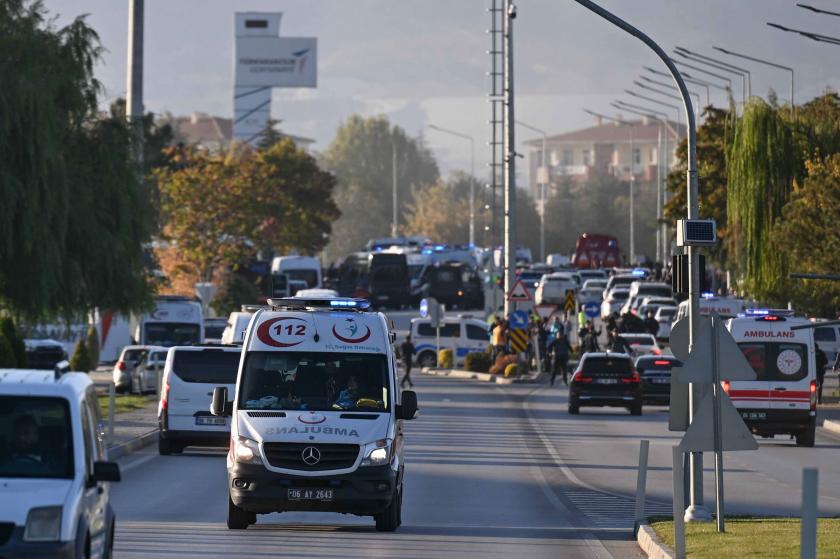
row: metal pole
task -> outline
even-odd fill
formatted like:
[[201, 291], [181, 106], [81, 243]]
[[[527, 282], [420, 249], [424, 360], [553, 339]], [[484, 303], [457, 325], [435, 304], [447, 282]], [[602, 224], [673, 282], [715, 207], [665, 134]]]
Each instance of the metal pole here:
[[737, 53], [715, 46], [712, 48], [726, 54], [736, 57], [752, 61], [758, 63], [788, 71], [791, 75], [790, 84], [791, 112], [793, 118], [795, 119], [794, 88], [794, 68], [786, 66], [769, 61], [738, 53]]
[[635, 522], [637, 528], [645, 519], [646, 480], [647, 477], [649, 448], [649, 440], [641, 440], [640, 445], [639, 460], [639, 464], [637, 476], [637, 486], [635, 508]]
[[547, 190], [548, 170], [546, 166], [546, 151], [547, 147], [546, 134], [544, 131], [542, 134], [541, 173], [540, 172], [541, 185], [541, 197], [542, 203], [540, 221], [540, 246], [541, 262], [545, 262], [546, 258], [545, 249], [545, 220], [546, 198]]
[[396, 145], [392, 142], [392, 216], [391, 237], [397, 237], [398, 231], [398, 210], [397, 187], [397, 162]]
[[816, 540], [818, 501], [818, 470], [811, 468], [803, 468], [802, 487], [802, 507], [801, 530], [801, 542], [800, 555], [801, 559], [816, 559], [817, 553]]
[[115, 385], [112, 379], [108, 386], [108, 398], [109, 402], [108, 409], [108, 442], [107, 446], [109, 447], [114, 444], [114, 426], [115, 404]]
[[629, 127], [631, 164], [630, 167], [629, 204], [630, 250], [630, 265], [634, 266], [636, 261], [635, 254], [635, 238], [634, 215], [634, 191], [635, 175], [634, 173], [635, 157], [633, 131], [633, 124], [631, 123]]
[[134, 133], [134, 154], [137, 165], [142, 167], [143, 161], [143, 128], [142, 124], [143, 112], [143, 56], [144, 16], [144, 0], [129, 0], [128, 44], [127, 55], [126, 117]]
[[674, 537], [675, 545], [675, 559], [685, 559], [685, 531], [684, 518], [682, 513], [685, 509], [685, 498], [683, 480], [684, 476], [683, 467], [683, 456], [678, 445], [672, 446], [672, 462], [673, 476], [672, 480], [673, 500]]
[[475, 149], [474, 140], [471, 136], [469, 139], [471, 152], [471, 168], [469, 180], [469, 212], [470, 216], [469, 229], [469, 243], [471, 246], [475, 246], [475, 190]]
[[716, 506], [716, 518], [717, 530], [721, 533], [725, 532], [724, 505], [723, 462], [721, 439], [722, 434], [720, 393], [721, 389], [720, 380], [719, 346], [718, 329], [723, 325], [715, 312], [712, 316], [712, 333], [711, 362], [713, 377], [713, 412], [714, 416], [713, 425], [715, 470]]
[[505, 278], [504, 283], [505, 305], [505, 316], [509, 316], [512, 310], [508, 295], [512, 289], [515, 270], [516, 238], [515, 230], [516, 224], [515, 214], [516, 208], [515, 161], [515, 133], [513, 57], [513, 21], [516, 16], [516, 8], [511, 0], [505, 0], [505, 10], [503, 22], [504, 46], [504, 79], [505, 83], [504, 92], [504, 125], [505, 129], [504, 140], [504, 197], [505, 201], [504, 222], [504, 228]]
[[[666, 133], [664, 140], [664, 156], [663, 160], [664, 172], [662, 189], [663, 207], [667, 204], [667, 198], [668, 194], [667, 187], [667, 180], [670, 170], [670, 155], [669, 138]], [[667, 260], [668, 252], [668, 227], [664, 219], [660, 226], [661, 230], [662, 246], [662, 263], [665, 264]], [[675, 137], [676, 142], [679, 142], [679, 137]]]
[[661, 229], [660, 224], [662, 220], [662, 185], [661, 181], [662, 173], [662, 126], [660, 122], [658, 127], [657, 146], [657, 175], [656, 179], [657, 185], [657, 199], [656, 206], [657, 224], [655, 232], [656, 248], [655, 257], [660, 263], [665, 261], [660, 259], [661, 251]]
[[[687, 191], [687, 219], [697, 219], [698, 213], [697, 150], [695, 117], [690, 96], [684, 81], [671, 58], [663, 51], [661, 47], [641, 31], [589, 0], [574, 0], [579, 4], [594, 12], [640, 40], [653, 50], [667, 67], [680, 91], [688, 126], [687, 149], [687, 169], [686, 173]], [[689, 346], [693, 345], [699, 317], [699, 253], [697, 247], [688, 247], [689, 261]], [[689, 520], [710, 519], [710, 515], [703, 506], [702, 462], [702, 453], [692, 453], [691, 499], [692, 505], [685, 513]], [[693, 421], [695, 407], [693, 382], [689, 385], [690, 399], [690, 417]]]

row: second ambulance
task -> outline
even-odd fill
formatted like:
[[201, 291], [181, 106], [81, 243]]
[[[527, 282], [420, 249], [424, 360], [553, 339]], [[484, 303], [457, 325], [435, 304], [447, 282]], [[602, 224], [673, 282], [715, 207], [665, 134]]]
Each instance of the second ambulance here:
[[810, 324], [807, 319], [793, 316], [793, 312], [784, 310], [748, 309], [745, 313], [729, 320], [727, 327], [757, 375], [757, 379], [752, 381], [724, 381], [723, 386], [747, 425], [754, 434], [764, 437], [771, 437], [777, 434], [794, 436], [798, 446], [814, 447], [816, 423], [816, 370], [813, 328], [791, 329], [796, 326], [806, 326]]

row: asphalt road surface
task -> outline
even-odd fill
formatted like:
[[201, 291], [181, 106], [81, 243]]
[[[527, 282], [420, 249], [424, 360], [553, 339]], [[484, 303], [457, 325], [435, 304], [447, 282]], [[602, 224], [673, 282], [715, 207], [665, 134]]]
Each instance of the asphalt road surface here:
[[[407, 467], [402, 528], [391, 534], [376, 533], [370, 518], [318, 513], [288, 513], [259, 516], [258, 524], [241, 533], [226, 530], [226, 475], [223, 451], [189, 452], [181, 456], [159, 457], [151, 449], [123, 461], [123, 482], [114, 486], [112, 502], [118, 517], [115, 551], [117, 558], [304, 557], [340, 558], [355, 557], [457, 558], [516, 557], [577, 558], [642, 557], [631, 535], [632, 501], [606, 502], [604, 510], [581, 510], [580, 487], [563, 473], [560, 450], [545, 446], [524, 405], [524, 396], [535, 387], [507, 390], [488, 384], [416, 376], [422, 415], [407, 425]], [[608, 514], [611, 507], [616, 521], [603, 522], [600, 515]], [[591, 506], [594, 497], [609, 498], [608, 494], [586, 494]]]

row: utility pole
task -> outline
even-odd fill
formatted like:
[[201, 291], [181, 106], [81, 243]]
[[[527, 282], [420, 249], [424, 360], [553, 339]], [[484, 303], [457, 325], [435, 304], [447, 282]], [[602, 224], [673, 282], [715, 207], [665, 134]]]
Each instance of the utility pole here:
[[635, 210], [634, 200], [635, 184], [635, 152], [633, 132], [633, 123], [631, 122], [629, 126], [631, 166], [630, 167], [629, 203], [630, 251], [630, 267], [635, 266], [636, 257], [635, 252], [635, 220], [634, 216]]
[[397, 237], [398, 233], [398, 215], [397, 180], [397, 155], [395, 143], [392, 143], [392, 216], [391, 237]]
[[505, 265], [504, 290], [505, 302], [504, 306], [505, 316], [509, 316], [512, 310], [508, 296], [512, 289], [515, 271], [516, 243], [516, 218], [515, 149], [514, 83], [513, 64], [513, 22], [516, 16], [516, 7], [511, 0], [505, 0], [504, 29], [504, 150], [504, 245]]
[[661, 258], [661, 246], [664, 241], [661, 237], [662, 205], [662, 184], [661, 180], [662, 176], [662, 126], [660, 122], [658, 127], [657, 144], [657, 174], [656, 178], [657, 186], [657, 202], [656, 207], [657, 225], [655, 234], [656, 248], [655, 257], [664, 267], [664, 258]]
[[128, 44], [127, 55], [126, 118], [132, 129], [135, 160], [138, 166], [142, 166], [143, 161], [143, 53], [144, 17], [144, 0], [129, 0]]

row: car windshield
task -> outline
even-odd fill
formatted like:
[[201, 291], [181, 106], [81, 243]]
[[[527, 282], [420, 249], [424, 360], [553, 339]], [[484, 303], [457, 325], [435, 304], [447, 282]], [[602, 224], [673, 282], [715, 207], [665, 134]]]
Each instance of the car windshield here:
[[0, 478], [73, 478], [73, 458], [70, 416], [68, 403], [66, 399], [51, 397], [0, 396]]
[[625, 333], [621, 336], [632, 346], [640, 345], [651, 346], [655, 344], [654, 338], [650, 335], [640, 334], [629, 334]]
[[318, 282], [318, 272], [313, 269], [293, 269], [291, 270], [284, 270], [283, 273], [287, 275], [290, 281], [291, 280], [305, 281], [307, 286], [311, 288], [316, 286]]
[[134, 349], [130, 350], [126, 350], [123, 354], [123, 361], [128, 362], [136, 362], [140, 360], [144, 354], [146, 350], [144, 349]]
[[359, 354], [308, 352], [248, 352], [246, 359], [239, 392], [239, 408], [247, 410], [277, 409], [284, 410], [335, 411], [387, 411], [389, 407], [389, 396], [388, 368], [385, 356], [381, 354]]
[[191, 323], [172, 323], [154, 322], [145, 324], [145, 342], [149, 345], [169, 346], [180, 345], [196, 344], [201, 342], [200, 335], [200, 325]]
[[220, 339], [225, 328], [226, 324], [223, 323], [219, 324], [205, 324], [205, 339]]
[[227, 351], [219, 349], [209, 349], [196, 351], [190, 350], [176, 350], [173, 359], [172, 372], [183, 381], [190, 383], [225, 384], [235, 384], [237, 375], [241, 352], [237, 351]]
[[627, 300], [629, 296], [629, 291], [621, 290], [619, 291], [614, 291], [610, 294], [610, 298], [614, 300], [619, 301]]

